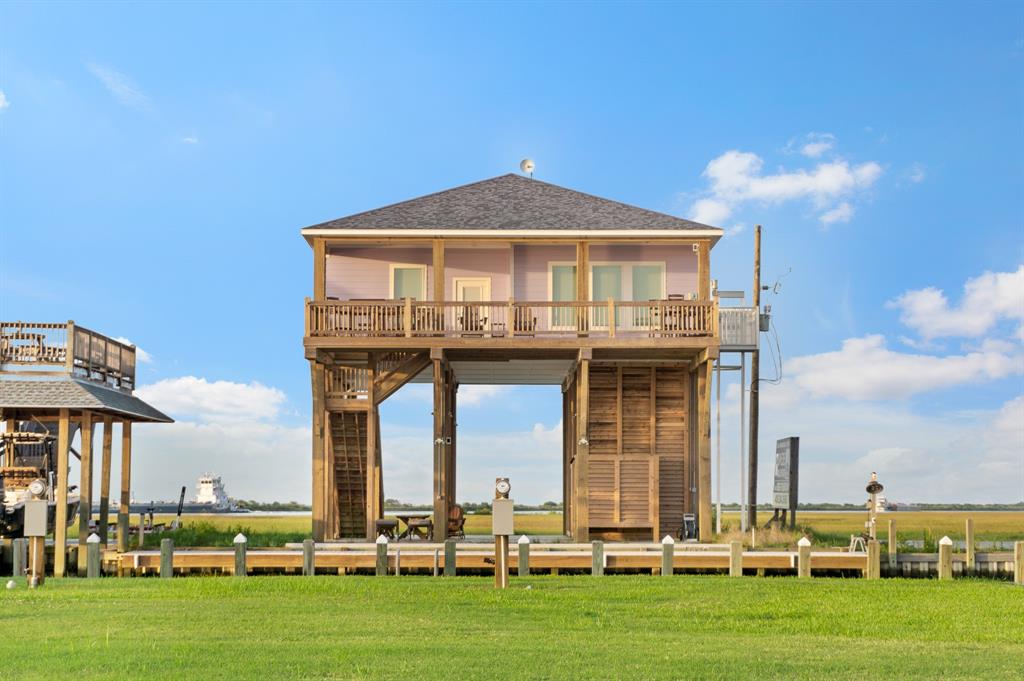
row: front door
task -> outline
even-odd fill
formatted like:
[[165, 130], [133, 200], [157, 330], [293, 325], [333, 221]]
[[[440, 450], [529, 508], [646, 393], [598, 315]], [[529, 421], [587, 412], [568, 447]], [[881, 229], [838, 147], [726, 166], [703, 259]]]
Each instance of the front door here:
[[486, 306], [479, 304], [490, 301], [490, 278], [454, 278], [453, 285], [457, 302], [476, 303], [459, 307], [460, 328], [464, 331], [476, 333], [482, 332], [488, 327], [487, 311]]

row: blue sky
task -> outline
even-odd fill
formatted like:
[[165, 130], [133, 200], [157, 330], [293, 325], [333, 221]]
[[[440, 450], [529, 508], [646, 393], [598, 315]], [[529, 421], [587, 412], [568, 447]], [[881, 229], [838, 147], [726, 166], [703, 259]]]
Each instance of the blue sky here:
[[[1024, 96], [1024, 10], [1013, 4], [445, 5], [3, 4], [0, 19], [0, 318], [72, 320], [137, 343], [151, 358], [141, 369], [142, 393], [178, 418], [176, 426], [141, 428], [134, 472], [137, 497], [165, 497], [206, 469], [222, 472], [236, 497], [309, 499], [309, 373], [301, 351], [302, 298], [311, 293], [311, 252], [297, 232], [302, 226], [516, 169], [521, 157], [535, 158], [539, 179], [678, 215], [705, 218], [730, 231], [713, 252], [713, 274], [724, 288], [750, 288], [752, 225], [764, 224], [764, 277], [769, 283], [786, 273], [779, 294], [770, 297], [784, 361], [782, 383], [763, 387], [762, 451], [772, 452], [775, 438], [798, 433], [803, 439], [802, 499], [859, 501], [869, 470], [878, 468], [894, 500], [1015, 501], [1024, 497], [1024, 413], [1021, 323], [1024, 316]], [[475, 389], [460, 411], [460, 498], [484, 498], [497, 471], [514, 475], [521, 498], [535, 502], [560, 493], [556, 389]], [[385, 406], [385, 471], [388, 496], [425, 500], [429, 495], [429, 400], [412, 388]], [[724, 499], [737, 499], [737, 387], [723, 385]]]

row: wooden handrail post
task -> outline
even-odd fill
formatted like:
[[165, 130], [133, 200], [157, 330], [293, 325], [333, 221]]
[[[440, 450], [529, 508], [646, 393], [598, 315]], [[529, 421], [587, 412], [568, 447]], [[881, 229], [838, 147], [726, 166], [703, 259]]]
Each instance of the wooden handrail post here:
[[161, 556], [160, 567], [160, 578], [169, 578], [173, 577], [174, 540], [170, 538], [163, 538], [160, 543]]
[[872, 539], [867, 542], [867, 557], [865, 575], [866, 579], [878, 579], [880, 576], [880, 546], [877, 539]]
[[[522, 535], [518, 541], [518, 562], [517, 567], [519, 576], [524, 577], [529, 576], [530, 572], [529, 562], [530, 552], [530, 540], [526, 535]], [[436, 567], [435, 569], [435, 577], [436, 575]]]
[[508, 300], [508, 331], [509, 337], [514, 337], [515, 333], [517, 320], [515, 312], [516, 312], [514, 300], [511, 296]]
[[310, 322], [311, 318], [310, 313], [310, 298], [306, 296], [304, 306], [304, 327], [306, 336], [311, 336], [311, 327]]
[[1014, 583], [1018, 585], [1024, 585], [1024, 541], [1017, 541], [1014, 545]]
[[234, 570], [234, 576], [239, 577], [245, 577], [247, 572], [246, 562], [247, 540], [244, 534], [240, 533], [235, 536], [233, 541], [235, 553]]
[[952, 541], [948, 536], [944, 536], [939, 542], [938, 579], [943, 580], [952, 579]]
[[303, 542], [303, 576], [311, 576], [315, 575], [315, 542], [311, 539], [305, 539]]
[[66, 340], [66, 369], [69, 374], [73, 372], [74, 368], [74, 347], [75, 323], [71, 320], [67, 321]]
[[615, 315], [615, 303], [614, 299], [609, 297], [607, 300], [608, 328], [608, 334], [610, 338], [615, 338], [615, 333], [616, 322]]
[[974, 529], [973, 518], [966, 518], [966, 573], [969, 575], [974, 573], [975, 569], [975, 550]]
[[669, 535], [666, 535], [662, 541], [661, 576], [670, 576], [674, 574], [674, 552], [675, 540]]
[[743, 547], [741, 542], [737, 540], [730, 541], [730, 557], [729, 574], [733, 577], [741, 577], [743, 574]]
[[810, 563], [811, 541], [806, 537], [802, 537], [798, 542], [798, 577], [806, 578], [811, 576]]
[[412, 298], [407, 296], [404, 302], [404, 328], [406, 337], [412, 337]]
[[602, 541], [596, 540], [592, 542], [592, 565], [591, 574], [595, 576], [603, 576], [604, 572], [604, 546]]

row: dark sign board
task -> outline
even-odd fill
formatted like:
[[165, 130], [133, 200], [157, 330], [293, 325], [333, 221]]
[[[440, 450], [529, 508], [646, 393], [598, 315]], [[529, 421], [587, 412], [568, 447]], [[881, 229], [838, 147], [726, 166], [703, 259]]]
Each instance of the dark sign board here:
[[799, 448], [799, 437], [790, 437], [777, 440], [773, 494], [773, 509], [795, 510], [797, 506]]

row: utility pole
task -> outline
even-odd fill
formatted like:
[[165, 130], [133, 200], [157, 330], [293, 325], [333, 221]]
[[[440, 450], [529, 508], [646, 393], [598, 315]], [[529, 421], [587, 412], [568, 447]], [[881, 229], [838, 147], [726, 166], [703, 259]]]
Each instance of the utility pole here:
[[761, 250], [761, 225], [756, 225], [754, 239], [754, 262], [752, 303], [756, 311], [758, 328], [756, 346], [752, 354], [750, 397], [750, 429], [748, 479], [748, 527], [756, 527], [757, 501], [758, 438], [759, 400], [759, 354], [760, 336]]

